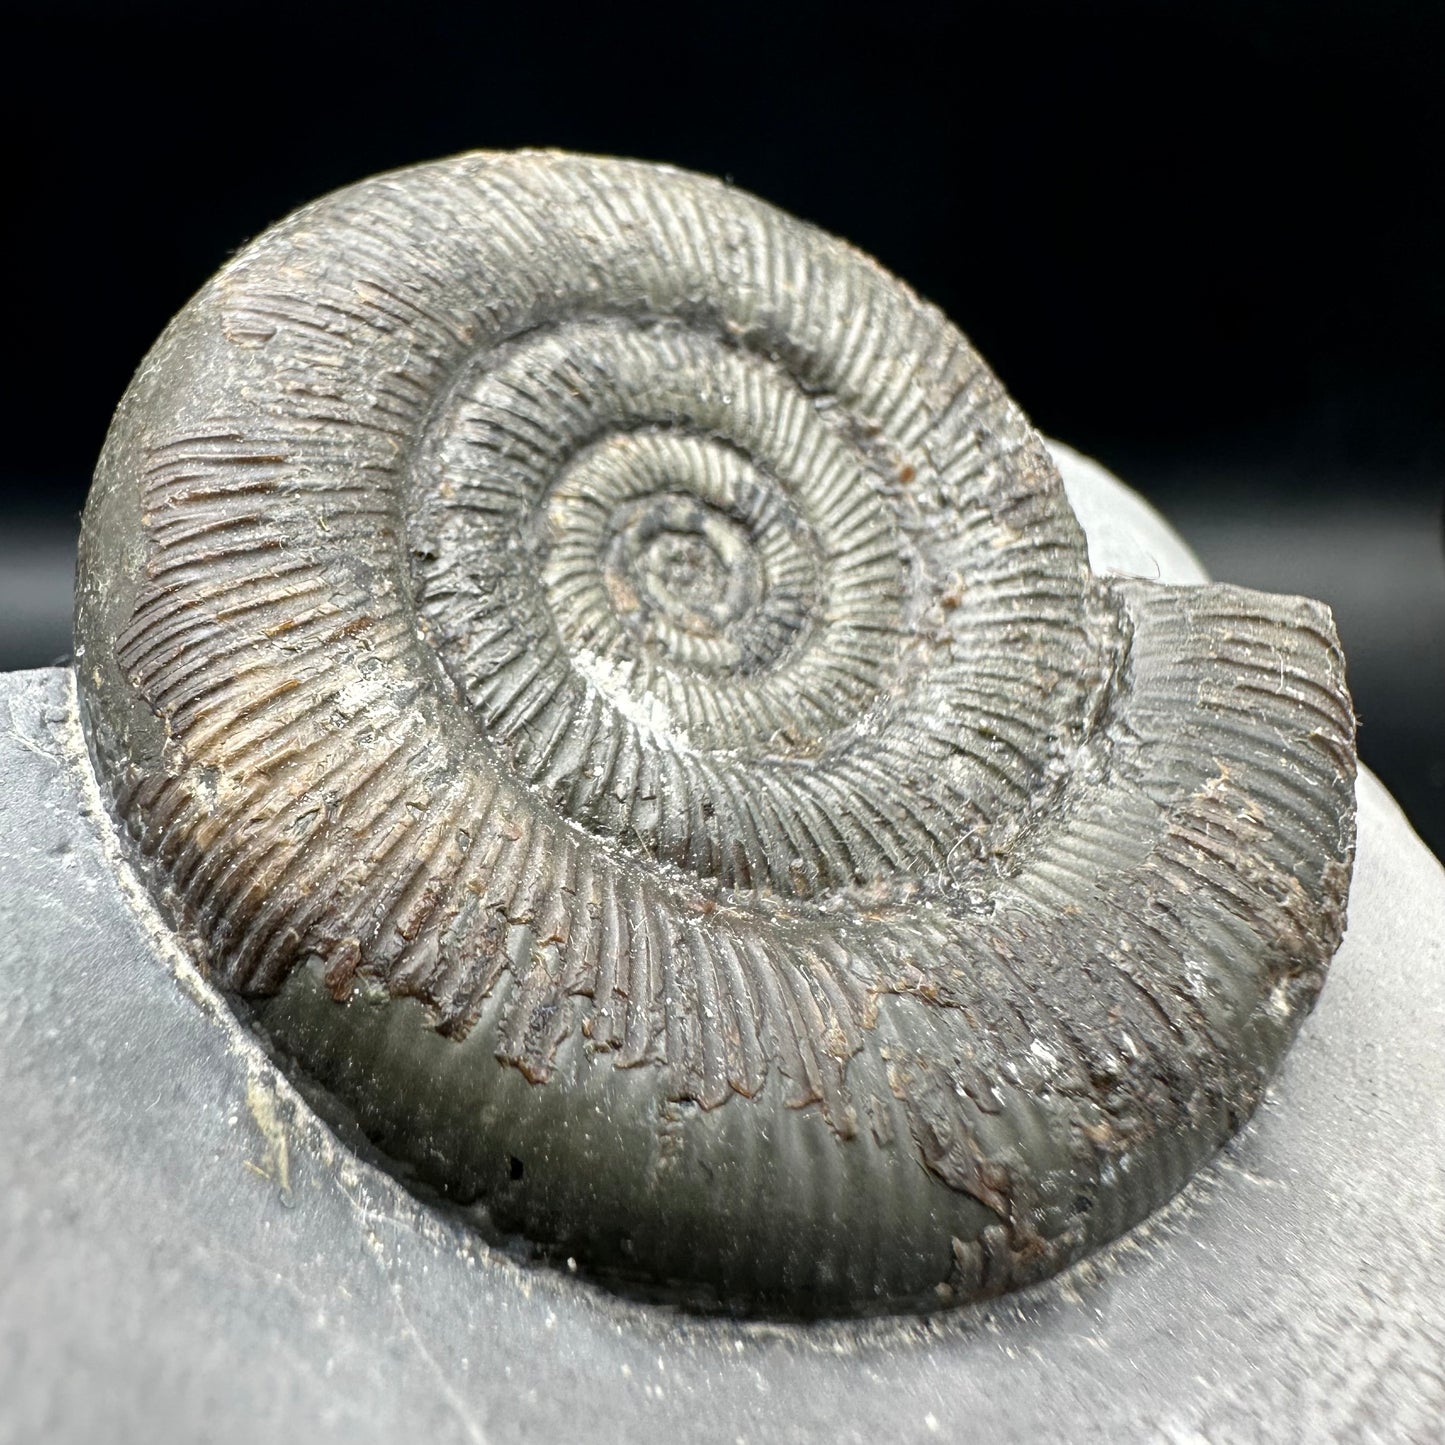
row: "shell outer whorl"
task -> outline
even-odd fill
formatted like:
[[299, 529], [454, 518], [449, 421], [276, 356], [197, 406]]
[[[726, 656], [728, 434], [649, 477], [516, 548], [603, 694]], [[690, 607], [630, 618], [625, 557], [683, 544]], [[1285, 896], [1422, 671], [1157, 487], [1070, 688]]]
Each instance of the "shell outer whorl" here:
[[1342, 931], [1353, 844], [1353, 720], [1328, 611], [1300, 598], [1097, 578], [1044, 446], [958, 331], [861, 254], [721, 183], [656, 166], [555, 154], [474, 154], [369, 180], [303, 208], [238, 254], [170, 325], [120, 404], [86, 512], [78, 593], [77, 664], [91, 754], [150, 883], [200, 963], [401, 1168], [549, 1253], [570, 1254], [601, 1276], [727, 1307], [801, 1314], [932, 1307], [1028, 1283], [1127, 1228], [1173, 1192], [1248, 1115], [1316, 994]]

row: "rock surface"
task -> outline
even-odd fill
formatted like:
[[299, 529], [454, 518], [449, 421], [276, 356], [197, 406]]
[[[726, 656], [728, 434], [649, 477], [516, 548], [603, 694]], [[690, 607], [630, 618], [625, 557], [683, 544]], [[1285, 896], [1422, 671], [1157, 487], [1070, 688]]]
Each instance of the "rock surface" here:
[[[621, 1302], [561, 1273], [514, 1264], [338, 1144], [167, 939], [149, 905], [126, 877], [90, 779], [66, 670], [0, 676], [0, 1441], [397, 1440], [746, 1442], [1435, 1439], [1445, 1413], [1445, 1005], [1445, 876], [1376, 781], [1362, 773], [1350, 928], [1323, 995], [1253, 1123], [1167, 1207], [1116, 1244], [1047, 1283], [1001, 1301], [929, 1319], [799, 1328], [702, 1320]], [[1098, 570], [1196, 581], [1199, 564], [1147, 507], [1092, 464], [1060, 448], [1058, 458]]]

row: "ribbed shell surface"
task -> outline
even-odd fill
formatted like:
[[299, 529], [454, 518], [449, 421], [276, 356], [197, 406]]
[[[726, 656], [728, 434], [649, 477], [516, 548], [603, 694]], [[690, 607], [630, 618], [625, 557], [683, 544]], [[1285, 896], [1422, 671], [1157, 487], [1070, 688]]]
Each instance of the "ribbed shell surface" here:
[[272, 1043], [401, 1169], [540, 1248], [606, 1278], [704, 1304], [804, 1314], [933, 1307], [1030, 1282], [1127, 1227], [1172, 1193], [1249, 1114], [1319, 988], [1341, 934], [1353, 843], [1353, 721], [1327, 609], [1237, 589], [1098, 579], [1045, 447], [956, 328], [857, 251], [721, 183], [657, 166], [555, 154], [474, 154], [369, 180], [302, 209], [241, 251], [180, 314], [146, 360], [115, 417], [85, 519], [76, 634], [85, 723], [99, 774], [153, 889], [201, 966], [248, 1005]]

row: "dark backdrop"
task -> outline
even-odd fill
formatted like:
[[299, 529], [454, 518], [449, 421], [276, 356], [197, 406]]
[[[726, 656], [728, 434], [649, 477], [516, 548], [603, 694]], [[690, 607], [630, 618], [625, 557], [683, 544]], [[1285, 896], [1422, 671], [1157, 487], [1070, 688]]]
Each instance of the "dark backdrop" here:
[[158, 329], [231, 250], [300, 202], [373, 171], [471, 147], [549, 145], [662, 159], [722, 175], [858, 243], [940, 305], [964, 328], [1040, 427], [1099, 457], [1163, 508], [1222, 578], [1320, 595], [1335, 604], [1350, 661], [1365, 753], [1439, 852], [1445, 847], [1445, 612], [1439, 507], [1445, 452], [1445, 244], [1441, 221], [1445, 6], [1387, 0], [1211, 3], [679, 4], [643, 12], [522, 5], [109, 3], [46, 0], [3, 21], [5, 336], [11, 376], [0, 394], [0, 667], [48, 663], [67, 648], [69, 572], [76, 519], [111, 408]]

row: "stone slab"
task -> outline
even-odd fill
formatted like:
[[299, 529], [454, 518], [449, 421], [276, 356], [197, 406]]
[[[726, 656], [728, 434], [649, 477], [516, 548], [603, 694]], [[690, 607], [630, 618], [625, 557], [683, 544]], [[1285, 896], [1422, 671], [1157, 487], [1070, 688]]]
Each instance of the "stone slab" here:
[[[930, 1318], [800, 1327], [707, 1320], [619, 1301], [574, 1277], [510, 1261], [340, 1145], [176, 949], [124, 868], [89, 774], [66, 669], [0, 675], [0, 1442], [312, 1441], [613, 1442], [974, 1442], [1439, 1440], [1445, 1428], [1445, 961], [1445, 875], [1376, 780], [1360, 775], [1359, 852], [1347, 935], [1322, 998], [1254, 1121], [1171, 1203], [1130, 1235], [1047, 1283], [996, 1302]], [[1185, 581], [1203, 576], [1183, 543], [1106, 473], [1061, 448], [1059, 458], [1097, 568]]]

